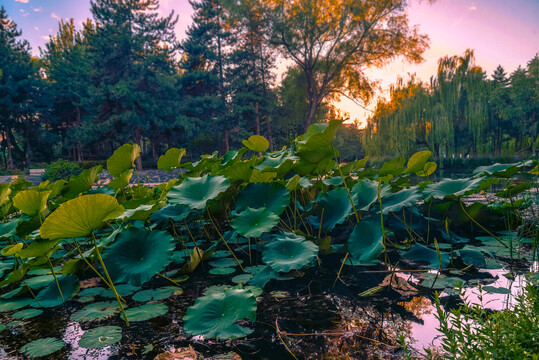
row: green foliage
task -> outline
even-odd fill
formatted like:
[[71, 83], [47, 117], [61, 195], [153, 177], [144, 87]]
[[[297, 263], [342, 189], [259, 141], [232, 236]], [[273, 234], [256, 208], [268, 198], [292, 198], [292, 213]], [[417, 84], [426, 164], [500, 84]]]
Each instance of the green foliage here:
[[28, 356], [32, 358], [40, 357], [52, 354], [65, 347], [65, 343], [62, 341], [55, 338], [43, 338], [31, 342], [25, 345], [21, 348], [21, 352]]
[[48, 180], [52, 182], [60, 180], [69, 180], [73, 176], [79, 175], [82, 171], [78, 164], [74, 163], [61, 159], [48, 165], [45, 169], [45, 171], [42, 176], [42, 181]]
[[92, 329], [84, 333], [80, 339], [78, 344], [81, 348], [92, 349], [100, 348], [104, 347], [109, 346], [121, 340], [122, 336], [122, 332], [120, 327], [114, 326], [103, 326], [101, 327]]
[[318, 254], [318, 246], [304, 238], [285, 234], [274, 239], [274, 241], [267, 245], [263, 253], [263, 261], [275, 271], [278, 272], [286, 272], [299, 269], [309, 264], [315, 259]]

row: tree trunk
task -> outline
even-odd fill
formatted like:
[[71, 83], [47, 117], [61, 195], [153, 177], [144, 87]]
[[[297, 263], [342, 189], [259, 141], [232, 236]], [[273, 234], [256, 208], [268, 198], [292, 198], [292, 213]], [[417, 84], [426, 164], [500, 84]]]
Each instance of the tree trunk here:
[[266, 119], [267, 129], [268, 134], [269, 150], [272, 151], [274, 150], [273, 143], [273, 139], [271, 123], [271, 118], [269, 115]]
[[260, 124], [259, 107], [259, 103], [258, 100], [255, 104], [255, 134], [260, 136]]
[[157, 137], [153, 136], [151, 140], [152, 148], [152, 155], [153, 159], [158, 159], [159, 155], [158, 154], [158, 142]]
[[[141, 148], [142, 150], [141, 144], [142, 138], [141, 131], [140, 127], [136, 126], [134, 130], [134, 139], [135, 143], [139, 145]], [[142, 156], [142, 152], [141, 150], [140, 156], [136, 159], [136, 163], [137, 171], [141, 171], [142, 169], [142, 162], [141, 158]]]
[[227, 129], [224, 130], [223, 143], [224, 153], [227, 153], [229, 150], [229, 130]]
[[9, 170], [14, 170], [15, 166], [14, 165], [12, 150], [12, 146], [11, 141], [9, 134], [10, 133], [10, 129], [8, 126], [7, 129], [5, 133], [6, 144], [8, 153], [8, 161], [7, 166]]
[[318, 106], [316, 101], [311, 101], [310, 99], [309, 104], [309, 112], [304, 122], [304, 132], [307, 132], [310, 125], [314, 122]]

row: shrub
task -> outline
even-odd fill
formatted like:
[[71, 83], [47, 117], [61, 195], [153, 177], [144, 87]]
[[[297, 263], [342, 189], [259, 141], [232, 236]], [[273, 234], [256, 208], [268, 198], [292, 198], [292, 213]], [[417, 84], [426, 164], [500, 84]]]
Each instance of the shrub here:
[[52, 182], [63, 179], [68, 180], [71, 176], [81, 174], [82, 170], [77, 164], [61, 159], [52, 163], [46, 167], [45, 171], [42, 176], [42, 181], [48, 180]]

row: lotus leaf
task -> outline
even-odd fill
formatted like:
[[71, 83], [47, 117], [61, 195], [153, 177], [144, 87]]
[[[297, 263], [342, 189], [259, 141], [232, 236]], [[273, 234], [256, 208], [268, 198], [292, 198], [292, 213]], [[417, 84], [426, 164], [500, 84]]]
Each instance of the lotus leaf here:
[[384, 248], [383, 243], [383, 234], [380, 222], [374, 221], [360, 221], [355, 227], [348, 240], [348, 248], [350, 253], [354, 259], [354, 265], [362, 265], [366, 266], [375, 265], [379, 263], [378, 259]]
[[35, 216], [43, 212], [47, 207], [47, 200], [52, 191], [47, 191], [39, 192], [32, 189], [19, 192], [13, 198], [13, 205], [24, 213], [30, 216]]
[[[220, 258], [220, 259], [210, 262], [209, 265], [213, 267], [233, 267], [238, 265], [238, 263], [234, 260], [236, 259], [228, 258]], [[243, 260], [239, 260], [240, 263], [243, 263]]]
[[281, 176], [289, 172], [292, 166], [294, 161], [299, 159], [297, 157], [293, 156], [290, 149], [283, 149], [283, 150], [266, 154], [263, 161], [254, 168], [260, 171], [266, 171], [271, 169], [277, 172]]
[[156, 224], [161, 227], [168, 227], [170, 219], [175, 222], [180, 222], [188, 218], [189, 215], [193, 213], [193, 210], [189, 207], [185, 205], [167, 205], [159, 210], [151, 214], [149, 219], [152, 224]]
[[402, 256], [404, 259], [415, 262], [422, 262], [427, 263], [427, 267], [434, 268], [440, 268], [438, 267], [446, 268], [450, 261], [448, 254], [442, 252], [442, 263], [440, 266], [440, 260], [437, 251], [420, 244], [414, 244], [411, 249], [405, 252]]
[[63, 195], [65, 198], [70, 199], [77, 197], [79, 194], [84, 193], [91, 189], [95, 182], [99, 179], [99, 175], [103, 169], [103, 165], [99, 165], [89, 169], [83, 170], [83, 172], [76, 176], [72, 176], [67, 184], [67, 189]]
[[19, 311], [13, 314], [12, 317], [14, 319], [28, 319], [41, 315], [44, 311], [40, 309], [27, 309], [25, 310]]
[[[46, 308], [51, 307], [57, 306], [63, 303], [62, 297], [60, 295], [56, 282], [51, 282], [38, 294], [36, 298], [41, 306]], [[78, 292], [80, 288], [80, 283], [78, 278], [75, 275], [71, 274], [70, 275], [64, 276], [58, 278], [58, 283], [62, 291], [62, 294], [65, 301], [72, 299]], [[37, 304], [32, 305], [37, 307]]]
[[[134, 286], [130, 284], [118, 284], [120, 285], [115, 285], [116, 290], [120, 296], [124, 297], [127, 296], [131, 295], [137, 291], [140, 290], [140, 286]], [[103, 297], [108, 298], [115, 298], [115, 295], [112, 290], [108, 289], [106, 289], [102, 294]]]
[[157, 168], [165, 170], [167, 172], [180, 167], [182, 157], [186, 155], [186, 151], [184, 148], [180, 149], [176, 148], [168, 149], [166, 153], [160, 157], [157, 163]]
[[231, 280], [233, 282], [237, 284], [243, 284], [249, 281], [253, 276], [252, 274], [244, 273], [246, 274], [241, 274], [233, 277]]
[[511, 289], [507, 288], [491, 286], [485, 286], [481, 289], [490, 293], [499, 294], [511, 294]]
[[158, 303], [148, 303], [150, 304], [143, 305], [139, 307], [130, 308], [125, 311], [127, 317], [130, 322], [144, 321], [163, 315], [167, 313], [169, 309], [166, 305]]
[[162, 231], [156, 231], [150, 232], [136, 228], [132, 228], [118, 235], [117, 241], [108, 247], [103, 254], [103, 260], [114, 282], [128, 282], [133, 285], [140, 286], [149, 280], [157, 273], [162, 272], [172, 259], [172, 254], [175, 248], [174, 239], [169, 233]]
[[317, 123], [310, 125], [306, 133], [298, 138], [299, 149], [307, 147], [308, 148], [315, 149], [322, 147], [331, 145], [338, 129], [341, 125], [343, 121], [337, 120], [332, 120], [326, 123]]
[[350, 192], [352, 197], [354, 201], [354, 204], [357, 210], [368, 210], [370, 206], [377, 200], [377, 194], [378, 184], [372, 180], [366, 179], [362, 179], [357, 183], [353, 186]]
[[471, 248], [466, 248], [466, 247], [460, 250], [459, 249], [459, 254], [463, 262], [467, 265], [473, 265], [478, 268], [484, 268], [486, 265], [486, 261], [484, 256], [481, 252]]
[[228, 275], [233, 273], [237, 270], [232, 267], [218, 267], [216, 268], [211, 268], [208, 272], [209, 274], [216, 275]]
[[266, 208], [278, 216], [282, 214], [285, 209], [290, 203], [290, 192], [282, 185], [278, 183], [250, 183], [239, 194], [236, 203], [236, 210], [239, 214], [249, 207], [253, 209]]
[[11, 191], [10, 184], [0, 184], [0, 206], [2, 206], [7, 203], [10, 199], [9, 196], [11, 193]]
[[428, 288], [431, 288], [437, 290], [441, 290], [449, 288], [456, 288], [458, 284], [462, 286], [466, 283], [464, 280], [458, 277], [448, 277], [441, 275], [436, 276], [436, 274], [429, 273], [425, 275], [425, 280], [421, 281], [421, 286]]
[[244, 140], [242, 141], [243, 145], [253, 151], [258, 152], [264, 152], [268, 149], [269, 145], [269, 144], [268, 140], [263, 137], [259, 135], [252, 135], [254, 136], [250, 136], [248, 140]]
[[1, 301], [0, 304], [0, 312], [3, 312], [17, 310], [23, 308], [28, 305], [32, 303], [33, 301], [32, 299], [24, 298], [26, 299], [21, 299], [6, 301]]
[[49, 275], [43, 275], [27, 278], [24, 283], [32, 289], [34, 290], [38, 290], [46, 286], [52, 282], [54, 282], [54, 277], [53, 275], [49, 273]]
[[50, 252], [55, 249], [55, 248], [59, 240], [42, 240], [38, 241], [33, 242], [25, 248], [18, 252], [18, 256], [23, 259], [42, 256], [47, 254], [50, 258]]
[[87, 321], [102, 320], [107, 318], [113, 315], [119, 311], [119, 305], [115, 302], [98, 302], [88, 305], [82, 309], [76, 312], [72, 316], [72, 320], [79, 322]]
[[81, 297], [94, 296], [103, 295], [103, 293], [108, 289], [106, 289], [102, 287], [92, 287], [82, 290], [78, 295]]
[[8, 222], [4, 223], [0, 223], [0, 240], [8, 239], [16, 234], [16, 230], [17, 226], [19, 223], [19, 218], [15, 218], [17, 219], [13, 219]]
[[201, 335], [207, 338], [226, 339], [236, 339], [249, 335], [254, 330], [239, 325], [238, 322], [245, 319], [252, 321], [256, 321], [256, 313], [257, 307], [256, 298], [250, 290], [229, 288], [219, 292], [213, 292], [209, 294], [198, 298], [193, 306], [189, 307], [186, 314], [183, 318], [184, 324], [184, 331], [189, 334], [195, 336]]
[[299, 269], [311, 263], [316, 257], [318, 253], [318, 246], [311, 242], [301, 238], [284, 236], [267, 245], [263, 253], [263, 261], [274, 270], [278, 272], [287, 272], [291, 270]]
[[116, 199], [110, 196], [102, 194], [93, 194], [91, 195], [84, 195], [66, 202], [48, 216], [41, 227], [41, 236], [47, 239], [54, 240], [75, 237], [86, 236], [103, 225], [105, 221], [116, 218], [124, 212], [124, 208], [120, 205]]
[[0, 323], [0, 332], [1, 332], [7, 327], [5, 325]]
[[396, 193], [390, 194], [382, 198], [383, 212], [384, 215], [390, 212], [398, 212], [404, 207], [415, 205], [418, 201], [422, 199], [422, 196], [417, 187], [413, 187], [411, 188], [402, 190]]
[[434, 173], [435, 172], [437, 168], [437, 164], [434, 162], [427, 162], [423, 168], [423, 169], [417, 172], [416, 171], [416, 175], [423, 177], [427, 177]]
[[479, 186], [484, 178], [477, 178], [475, 179], [445, 179], [439, 182], [432, 184], [427, 185], [423, 191], [425, 198], [428, 199], [432, 197], [436, 199], [441, 199], [447, 196], [456, 197], [472, 194]]
[[247, 237], [258, 237], [264, 233], [272, 230], [279, 222], [279, 216], [275, 214], [266, 208], [262, 208], [256, 209], [248, 208], [239, 214], [234, 215], [231, 221], [232, 227], [241, 235]]
[[[313, 220], [313, 224], [318, 227], [320, 226], [320, 221], [322, 221], [322, 227], [328, 231], [331, 231], [336, 225], [344, 222], [348, 216], [352, 214], [353, 209], [346, 189], [342, 187], [329, 191], [325, 196], [321, 196], [318, 201], [319, 205], [317, 218]], [[323, 216], [322, 213], [322, 208], [323, 210]]]
[[514, 163], [504, 164], [496, 163], [489, 166], [481, 166], [476, 168], [473, 172], [474, 176], [487, 174], [490, 175], [494, 175], [500, 177], [509, 177], [513, 175], [519, 165], [523, 165], [520, 163]]
[[169, 203], [186, 205], [194, 209], [205, 209], [207, 201], [216, 198], [221, 193], [225, 191], [229, 188], [230, 184], [229, 180], [223, 176], [210, 176], [206, 174], [202, 177], [192, 178], [187, 178], [179, 185], [172, 187], [167, 196]]
[[170, 286], [156, 289], [151, 289], [145, 290], [138, 292], [132, 296], [133, 300], [141, 302], [153, 301], [162, 300], [168, 298], [177, 291], [182, 291], [179, 287]]
[[262, 266], [257, 266], [258, 270], [246, 270], [249, 268], [245, 268], [245, 271], [254, 271], [252, 279], [248, 283], [252, 285], [260, 288], [264, 288], [264, 287], [270, 280], [278, 278], [279, 274], [269, 266], [265, 266], [261, 265]]
[[407, 164], [407, 168], [404, 170], [403, 174], [407, 174], [416, 173], [423, 170], [428, 160], [431, 156], [432, 155], [431, 151], [426, 150], [424, 151], [417, 152], [411, 156]]
[[61, 349], [65, 346], [64, 342], [55, 338], [49, 337], [33, 341], [23, 346], [20, 350], [21, 352], [30, 357], [40, 357], [48, 355], [53, 353]]
[[116, 191], [119, 190], [123, 189], [128, 186], [132, 176], [134, 169], [127, 169], [121, 173], [106, 185]]
[[82, 348], [92, 349], [105, 347], [113, 344], [121, 340], [122, 336], [122, 331], [120, 327], [116, 326], [102, 326], [104, 327], [95, 328], [88, 331], [83, 334], [79, 341], [78, 345]]
[[260, 170], [254, 169], [249, 179], [249, 183], [268, 183], [272, 181], [277, 177], [278, 173], [276, 172], [269, 171], [265, 172], [262, 172], [258, 171]]
[[0, 251], [0, 255], [5, 256], [11, 256], [17, 253], [23, 248], [24, 244], [22, 243], [16, 243], [18, 244], [9, 245], [5, 247]]
[[116, 178], [120, 176], [122, 172], [123, 172], [134, 167], [134, 161], [139, 157], [141, 150], [139, 144], [125, 144], [120, 147], [114, 151], [113, 155], [107, 160], [107, 170], [112, 176]]

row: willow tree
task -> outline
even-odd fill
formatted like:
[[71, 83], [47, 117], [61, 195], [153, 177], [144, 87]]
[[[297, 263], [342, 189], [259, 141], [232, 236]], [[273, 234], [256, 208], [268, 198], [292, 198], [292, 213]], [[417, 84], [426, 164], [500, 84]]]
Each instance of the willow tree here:
[[418, 33], [417, 28], [409, 26], [406, 11], [407, 0], [371, 0], [365, 1], [347, 0], [258, 0], [268, 19], [270, 40], [273, 45], [286, 58], [291, 60], [302, 69], [306, 76], [309, 107], [304, 123], [305, 131], [315, 118], [317, 109], [327, 97], [333, 94], [341, 95], [357, 101], [367, 102], [373, 94], [373, 84], [363, 72], [367, 67], [381, 66], [399, 56], [410, 62], [421, 62], [421, 56], [427, 45], [427, 36]]

